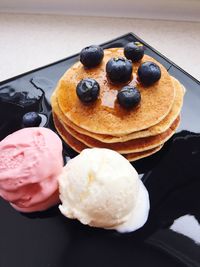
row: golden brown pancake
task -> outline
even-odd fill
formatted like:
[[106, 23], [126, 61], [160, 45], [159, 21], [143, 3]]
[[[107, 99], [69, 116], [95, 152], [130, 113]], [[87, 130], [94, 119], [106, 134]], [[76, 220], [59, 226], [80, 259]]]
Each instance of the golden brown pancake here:
[[[59, 121], [60, 125], [61, 123], [63, 127], [61, 134], [61, 136], [65, 137], [69, 134], [75, 138], [77, 140], [84, 144], [88, 147], [93, 147], [106, 148], [111, 149], [123, 154], [131, 153], [136, 152], [140, 152], [151, 149], [160, 145], [167, 141], [174, 133], [179, 124], [180, 119], [179, 115], [169, 128], [164, 132], [158, 135], [149, 137], [141, 138], [136, 139], [121, 143], [104, 143], [97, 140], [88, 136], [78, 133], [68, 126], [62, 124], [62, 123], [59, 119], [55, 113], [53, 113], [54, 121]], [[57, 129], [59, 133], [60, 133], [59, 129]]]
[[[66, 131], [62, 124], [55, 118], [54, 123], [55, 121], [55, 126], [58, 131], [60, 135], [67, 144], [72, 148], [79, 153], [84, 149], [89, 148], [84, 144], [82, 143], [67, 132]], [[159, 146], [152, 149], [141, 152], [131, 153], [123, 155], [124, 156], [130, 161], [135, 161], [142, 158], [149, 156], [155, 153], [161, 149], [162, 147], [162, 145]]]
[[130, 161], [135, 161], [151, 155], [159, 151], [163, 146], [164, 145], [161, 145], [152, 149], [141, 152], [140, 152], [125, 154], [123, 156]]
[[[170, 111], [174, 102], [175, 90], [170, 76], [164, 67], [154, 59], [146, 55], [145, 55], [141, 61], [133, 64], [132, 80], [127, 84], [136, 86], [139, 90], [141, 94], [141, 100], [140, 105], [136, 108], [128, 110], [120, 106], [116, 100], [117, 91], [125, 84], [112, 84], [107, 78], [105, 68], [107, 62], [110, 58], [115, 57], [123, 56], [123, 48], [111, 48], [104, 50], [104, 58], [101, 64], [94, 68], [87, 69], [79, 62], [73, 65], [63, 76], [60, 80], [57, 86], [56, 93], [59, 106], [65, 117], [74, 124], [90, 132], [100, 134], [115, 136], [120, 136], [147, 129], [163, 120]], [[87, 105], [81, 102], [76, 95], [76, 86], [81, 79], [89, 77], [94, 78], [100, 85], [100, 95], [96, 102]], [[161, 76], [160, 80], [151, 86], [145, 88], [137, 79], [137, 70], [140, 64], [147, 61], [152, 61], [161, 67]]]
[[167, 130], [172, 123], [177, 117], [181, 110], [181, 108], [183, 103], [184, 91], [182, 86], [179, 82], [179, 81], [172, 77], [171, 76], [175, 90], [175, 97], [174, 102], [170, 111], [167, 115], [162, 121], [155, 125], [147, 129], [118, 137], [109, 135], [95, 134], [88, 131], [79, 127], [74, 124], [64, 116], [58, 105], [56, 91], [52, 99], [52, 106], [54, 111], [57, 115], [64, 125], [68, 126], [77, 132], [88, 136], [105, 143], [110, 143], [123, 142], [138, 138], [141, 138], [149, 136], [153, 136], [161, 133]]

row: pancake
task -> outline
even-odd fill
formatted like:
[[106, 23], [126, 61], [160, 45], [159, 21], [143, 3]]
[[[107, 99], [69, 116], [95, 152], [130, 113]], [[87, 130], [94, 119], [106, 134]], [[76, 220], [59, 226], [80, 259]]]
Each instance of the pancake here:
[[[145, 55], [140, 62], [133, 63], [133, 69], [132, 80], [127, 84], [136, 86], [139, 90], [141, 94], [141, 101], [139, 106], [130, 110], [125, 109], [118, 104], [116, 97], [118, 90], [126, 84], [113, 84], [109, 82], [106, 75], [105, 66], [108, 60], [113, 57], [123, 56], [123, 48], [111, 48], [104, 50], [104, 58], [101, 64], [94, 68], [85, 68], [79, 61], [75, 64], [63, 75], [58, 84], [56, 89], [56, 93], [59, 106], [65, 117], [74, 124], [90, 132], [97, 134], [102, 134], [114, 136], [122, 136], [149, 128], [163, 120], [170, 111], [174, 102], [175, 92], [171, 78], [166, 69], [154, 59], [149, 56]], [[76, 94], [76, 86], [81, 79], [90, 77], [93, 78], [100, 84], [100, 96], [94, 103], [86, 104], [82, 103], [78, 98]], [[147, 61], [152, 61], [161, 67], [161, 77], [159, 81], [148, 87], [145, 87], [137, 81], [137, 70], [140, 64]]]
[[127, 154], [122, 155], [126, 157], [125, 158], [132, 162], [133, 161], [135, 161], [143, 158], [154, 154], [160, 150], [163, 146], [164, 145], [161, 145], [152, 149], [141, 152], [132, 153], [128, 154]]
[[[87, 146], [76, 139], [66, 131], [61, 123], [55, 118], [54, 123], [55, 121], [55, 126], [60, 135], [67, 144], [77, 152], [79, 153], [84, 149], [88, 148]], [[124, 156], [130, 161], [135, 161], [142, 158], [149, 156], [155, 153], [161, 149], [162, 147], [162, 145], [159, 146], [152, 149], [141, 152], [132, 153], [123, 155]]]
[[184, 92], [183, 87], [179, 82], [179, 81], [172, 77], [171, 76], [175, 90], [175, 97], [174, 102], [170, 111], [167, 115], [162, 121], [155, 125], [147, 129], [129, 134], [117, 137], [109, 135], [94, 134], [84, 129], [77, 126], [65, 117], [58, 105], [57, 97], [56, 92], [52, 98], [52, 106], [54, 111], [57, 115], [57, 116], [62, 122], [63, 125], [64, 123], [67, 127], [68, 126], [77, 132], [88, 136], [105, 143], [110, 143], [123, 142], [138, 138], [141, 138], [149, 136], [153, 136], [161, 133], [167, 130], [175, 119], [176, 119], [181, 110], [183, 102]]
[[87, 146], [78, 140], [73, 137], [73, 136], [68, 133], [62, 124], [56, 116], [54, 112], [53, 114], [54, 124], [57, 131], [62, 138], [65, 142], [67, 144], [73, 149], [77, 152], [79, 153], [83, 150], [89, 147]]
[[[88, 147], [93, 147], [106, 148], [114, 150], [122, 154], [124, 154], [136, 152], [140, 152], [151, 149], [160, 145], [167, 141], [174, 133], [179, 124], [180, 120], [180, 119], [179, 115], [172, 124], [166, 131], [161, 134], [154, 136], [144, 138], [140, 138], [121, 143], [104, 143], [85, 135], [78, 133], [68, 126], [64, 125], [62, 125], [63, 127], [62, 131], [61, 136], [66, 136], [69, 134], [75, 138], [77, 140], [84, 144]], [[57, 119], [61, 125], [62, 123], [57, 117], [55, 113], [53, 113], [54, 119], [54, 123]], [[58, 131], [59, 133], [59, 128]]]

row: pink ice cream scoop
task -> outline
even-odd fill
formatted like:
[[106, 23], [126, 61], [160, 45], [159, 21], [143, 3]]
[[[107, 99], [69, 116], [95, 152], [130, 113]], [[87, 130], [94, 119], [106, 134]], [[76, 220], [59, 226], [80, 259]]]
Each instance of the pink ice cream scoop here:
[[62, 143], [59, 137], [54, 132], [49, 129], [40, 127], [35, 127], [31, 128], [24, 128], [9, 135], [0, 142], [0, 196], [11, 203], [11, 205], [18, 210], [24, 212], [32, 212], [45, 210], [59, 202], [58, 185], [57, 179], [62, 170], [63, 163], [62, 152]]

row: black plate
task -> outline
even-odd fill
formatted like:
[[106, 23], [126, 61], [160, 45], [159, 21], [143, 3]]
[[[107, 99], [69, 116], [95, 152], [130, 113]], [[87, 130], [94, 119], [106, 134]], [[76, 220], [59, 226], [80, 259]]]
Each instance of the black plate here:
[[[200, 176], [199, 172], [200, 160], [200, 121], [200, 83], [173, 63], [136, 36], [130, 33], [102, 45], [104, 48], [124, 46], [129, 41], [140, 41], [146, 45], [146, 53], [155, 58], [165, 66], [171, 75], [177, 78], [187, 89], [183, 106], [181, 124], [177, 133], [171, 138], [160, 152], [146, 159], [140, 160], [133, 164], [140, 174], [144, 174], [142, 178], [150, 194], [151, 207], [149, 219], [143, 228], [133, 233], [121, 235], [113, 231], [89, 228], [74, 220], [68, 220], [61, 215], [56, 207], [44, 212], [26, 215], [17, 212], [7, 203], [1, 199], [0, 204], [0, 267], [32, 267], [97, 266], [149, 266], [158, 267], [200, 266], [200, 223]], [[0, 139], [4, 138], [7, 134], [20, 128], [21, 118], [24, 113], [31, 110], [36, 110], [40, 112], [43, 118], [43, 126], [53, 128], [49, 99], [58, 80], [71, 65], [78, 60], [78, 54], [73, 56], [0, 83]], [[65, 145], [63, 154], [66, 161], [76, 153]]]

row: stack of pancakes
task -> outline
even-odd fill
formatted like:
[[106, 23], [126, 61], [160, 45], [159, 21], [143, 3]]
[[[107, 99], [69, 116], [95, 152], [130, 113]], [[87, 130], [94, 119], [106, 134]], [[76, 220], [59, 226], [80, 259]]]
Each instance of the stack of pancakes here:
[[[98, 67], [87, 69], [79, 62], [73, 65], [63, 76], [58, 83], [57, 87], [54, 92], [51, 99], [53, 116], [55, 126], [58, 132], [65, 142], [76, 151], [79, 152], [88, 147], [96, 147], [112, 149], [124, 155], [130, 162], [150, 155], [160, 150], [164, 144], [174, 133], [180, 122], [180, 113], [183, 102], [184, 92], [184, 87], [174, 78], [170, 76], [165, 68], [154, 59], [146, 55], [143, 58], [140, 62], [133, 63], [133, 73], [131, 81], [125, 84], [114, 84], [109, 81], [106, 75], [105, 66], [110, 58], [124, 56], [123, 52], [123, 48], [113, 48], [104, 50], [104, 57], [102, 62]], [[95, 102], [88, 104], [82, 103], [77, 96], [76, 91], [76, 87], [80, 80], [86, 78], [93, 78], [100, 84], [100, 93], [99, 97]], [[151, 61], [156, 63], [161, 69], [161, 76], [160, 80], [151, 86], [145, 87], [137, 80], [137, 71], [140, 64], [147, 61]], [[137, 87], [141, 94], [141, 101], [138, 107], [131, 109], [126, 109], [120, 106], [117, 100], [117, 92], [126, 84], [133, 85]]]

